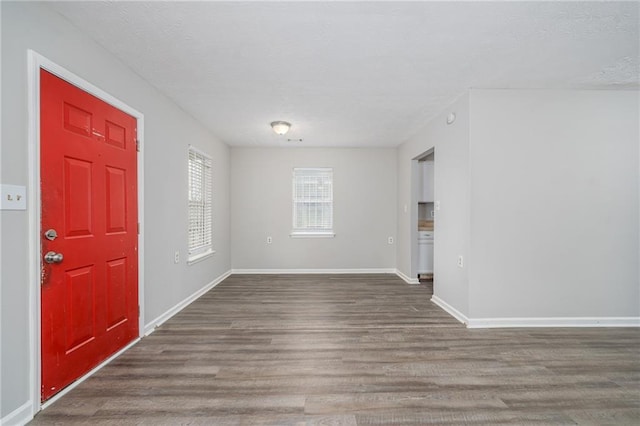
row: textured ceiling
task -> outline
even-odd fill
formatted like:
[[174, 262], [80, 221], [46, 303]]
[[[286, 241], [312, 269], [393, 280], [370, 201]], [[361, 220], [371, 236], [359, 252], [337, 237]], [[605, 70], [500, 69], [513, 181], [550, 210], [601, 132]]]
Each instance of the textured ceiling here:
[[[240, 2], [56, 2], [49, 5], [63, 15], [210, 129], [213, 134], [232, 146], [396, 146], [414, 134], [423, 125], [469, 88], [639, 88], [639, 3], [584, 2]], [[285, 137], [275, 135], [268, 126], [273, 120], [289, 120], [294, 126]], [[286, 138], [303, 138], [303, 143], [287, 142]]]

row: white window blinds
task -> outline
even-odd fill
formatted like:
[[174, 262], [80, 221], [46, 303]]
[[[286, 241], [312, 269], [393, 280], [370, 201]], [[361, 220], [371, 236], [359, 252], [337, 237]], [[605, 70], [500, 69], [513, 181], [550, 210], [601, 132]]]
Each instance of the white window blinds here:
[[333, 234], [333, 170], [329, 168], [294, 168], [293, 173], [293, 230], [292, 235], [299, 234]]
[[193, 147], [189, 147], [189, 165], [188, 218], [189, 222], [188, 235], [188, 247], [190, 259], [199, 255], [205, 254], [212, 251], [212, 158]]

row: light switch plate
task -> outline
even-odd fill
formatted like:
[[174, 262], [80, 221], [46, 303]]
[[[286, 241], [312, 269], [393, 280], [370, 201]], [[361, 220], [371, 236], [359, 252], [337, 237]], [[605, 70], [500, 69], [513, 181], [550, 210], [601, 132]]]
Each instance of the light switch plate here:
[[1, 198], [0, 199], [0, 210], [26, 210], [26, 187], [18, 185], [1, 184], [0, 187]]

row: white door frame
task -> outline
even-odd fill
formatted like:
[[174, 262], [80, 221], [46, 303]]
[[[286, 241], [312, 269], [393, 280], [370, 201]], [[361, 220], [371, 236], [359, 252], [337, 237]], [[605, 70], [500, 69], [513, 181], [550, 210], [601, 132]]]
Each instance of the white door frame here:
[[[28, 162], [29, 192], [31, 196], [28, 201], [29, 232], [28, 236], [29, 248], [29, 300], [30, 384], [31, 406], [33, 415], [59, 398], [140, 339], [144, 332], [144, 217], [144, 138], [144, 115], [138, 111], [68, 70], [32, 50], [28, 50], [27, 84], [28, 88]], [[138, 303], [140, 308], [139, 323], [139, 337], [134, 341], [43, 404], [40, 401], [41, 391], [41, 231], [40, 154], [40, 69], [44, 69], [100, 99], [132, 116], [137, 119], [137, 136], [140, 146], [140, 152], [137, 157], [138, 219], [140, 226], [138, 238]]]

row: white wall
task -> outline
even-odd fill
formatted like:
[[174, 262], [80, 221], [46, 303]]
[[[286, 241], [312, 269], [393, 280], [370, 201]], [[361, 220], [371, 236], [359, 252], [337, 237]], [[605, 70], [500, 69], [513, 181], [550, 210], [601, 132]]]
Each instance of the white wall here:
[[[388, 236], [395, 237], [396, 221], [396, 149], [335, 149], [271, 148], [265, 149], [231, 148], [231, 207], [232, 259], [233, 269], [343, 269], [380, 268], [393, 269], [395, 265], [395, 245], [388, 245]], [[332, 167], [334, 175], [334, 224], [335, 238], [289, 238], [292, 227], [292, 171], [293, 167]], [[272, 236], [273, 244], [266, 244], [266, 236]]]
[[[143, 220], [145, 233], [145, 323], [149, 322], [230, 269], [229, 232], [229, 149], [217, 141], [199, 124], [106, 51], [80, 33], [62, 17], [41, 4], [1, 2], [2, 34], [2, 111], [1, 182], [28, 186], [27, 93], [27, 49], [32, 49], [145, 114], [145, 145], [143, 149], [145, 164], [144, 184], [146, 209]], [[1, 281], [1, 382], [0, 419], [30, 401], [29, 316], [28, 221], [27, 211], [1, 211], [0, 215], [2, 236]], [[215, 194], [214, 219], [214, 245], [217, 252], [213, 257], [192, 266], [186, 266], [186, 226], [187, 146], [190, 142], [214, 157], [214, 190]], [[173, 263], [174, 250], [180, 250], [183, 260], [178, 264]]]
[[[417, 134], [398, 148], [398, 204], [397, 208], [398, 226], [397, 268], [406, 275], [415, 279], [417, 272], [417, 259], [414, 255], [417, 247], [417, 191], [412, 192], [412, 174], [417, 166], [415, 159], [434, 147], [435, 165], [435, 200], [440, 201], [441, 210], [436, 212], [434, 227], [434, 294], [438, 297], [465, 315], [468, 310], [468, 277], [466, 268], [458, 268], [456, 264], [458, 255], [467, 256], [469, 244], [469, 97], [464, 95], [421, 129]], [[446, 125], [446, 116], [452, 111], [456, 113], [456, 121], [450, 125]], [[404, 212], [405, 204], [409, 208]]]
[[[471, 90], [469, 95], [462, 98], [429, 123], [415, 137], [398, 148], [398, 235], [397, 268], [410, 277], [415, 277], [415, 261], [412, 257], [414, 218], [412, 210], [415, 195], [411, 191], [412, 160], [435, 147], [435, 199], [442, 203], [435, 220], [435, 256], [434, 294], [476, 324], [493, 319], [504, 325], [512, 318], [539, 320], [547, 318], [567, 319], [566, 324], [576, 317], [604, 320], [619, 317], [637, 317], [640, 313], [639, 250], [639, 122], [638, 91]], [[457, 112], [457, 121], [449, 127], [444, 118], [451, 111]], [[458, 255], [464, 255], [465, 267], [459, 269], [455, 263]]]
[[639, 207], [639, 124], [638, 91], [472, 90], [470, 97], [471, 212], [470, 297], [469, 316], [473, 318], [544, 317], [611, 317], [638, 316], [640, 312], [638, 263]]

